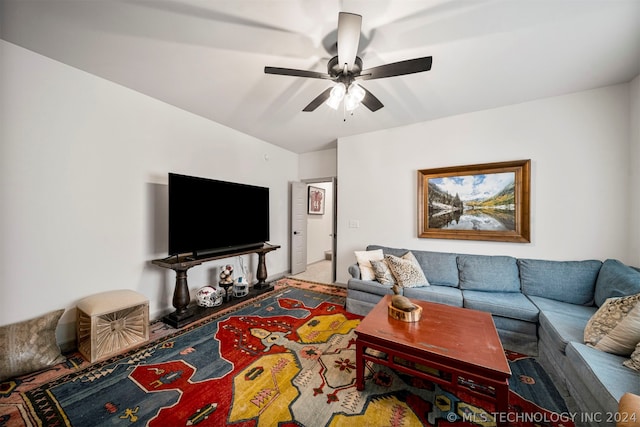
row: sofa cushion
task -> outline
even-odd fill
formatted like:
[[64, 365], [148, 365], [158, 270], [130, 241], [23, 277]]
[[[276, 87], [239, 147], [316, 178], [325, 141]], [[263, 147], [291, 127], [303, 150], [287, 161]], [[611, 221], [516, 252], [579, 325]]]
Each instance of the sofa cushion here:
[[427, 287], [405, 288], [403, 290], [403, 295], [409, 298], [413, 298], [426, 301], [444, 304], [459, 307], [463, 307], [463, 299], [462, 292], [457, 288], [446, 286], [431, 285]]
[[537, 322], [539, 310], [527, 297], [520, 293], [510, 292], [490, 292], [470, 290], [463, 290], [464, 307], [488, 312], [494, 315], [531, 322]]
[[624, 357], [600, 351], [577, 342], [570, 342], [566, 348], [567, 364], [571, 365], [573, 371], [586, 389], [590, 390], [600, 408], [617, 408], [619, 400], [625, 392], [640, 393], [640, 375], [623, 365]]
[[608, 299], [590, 319], [585, 328], [584, 339], [585, 344], [607, 352], [622, 355], [630, 355], [640, 340], [640, 293], [635, 295]]
[[541, 297], [529, 296], [528, 298], [537, 306], [540, 311], [539, 315], [540, 335], [544, 334], [549, 337], [550, 342], [553, 347], [550, 351], [561, 351], [563, 354], [568, 343], [572, 341], [582, 342], [584, 338], [584, 328], [591, 317], [596, 311], [598, 307], [591, 307], [567, 303]]
[[538, 296], [575, 304], [588, 305], [593, 304], [595, 285], [602, 262], [597, 260], [575, 261], [553, 261], [526, 259], [518, 259], [522, 292], [527, 295]]
[[607, 298], [625, 296], [640, 293], [640, 272], [633, 268], [628, 266], [617, 260], [607, 259], [603, 264], [598, 275], [595, 287], [595, 301], [596, 305], [601, 306]]
[[396, 284], [402, 287], [430, 286], [420, 266], [412, 253], [413, 252], [408, 252], [401, 257], [399, 257], [392, 255], [385, 255], [384, 258], [388, 265], [395, 279]]
[[457, 263], [459, 274], [460, 288], [464, 290], [479, 290], [491, 292], [520, 292], [520, 283], [518, 275], [518, 269], [515, 258], [506, 256], [464, 255], [457, 255]]
[[[414, 250], [412, 252], [420, 265], [428, 281], [432, 285], [449, 286], [458, 287], [458, 279], [457, 254], [451, 253]], [[394, 255], [400, 257], [408, 252], [408, 249], [394, 248], [376, 245], [369, 245], [366, 250], [373, 250], [382, 249], [385, 255]]]
[[366, 251], [355, 251], [354, 253], [360, 270], [361, 280], [374, 280], [375, 276], [370, 261], [373, 260], [381, 260], [385, 257], [382, 250], [370, 250]]
[[426, 277], [431, 285], [435, 285], [457, 287], [458, 283], [457, 255], [453, 253], [422, 251], [412, 251], [421, 267]]

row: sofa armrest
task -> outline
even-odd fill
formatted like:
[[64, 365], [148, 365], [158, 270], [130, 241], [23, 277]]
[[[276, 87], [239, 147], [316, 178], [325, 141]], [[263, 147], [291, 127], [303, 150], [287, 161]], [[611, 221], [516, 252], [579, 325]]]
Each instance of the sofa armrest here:
[[348, 269], [349, 274], [355, 279], [360, 279], [361, 277], [360, 269], [357, 263], [349, 266]]

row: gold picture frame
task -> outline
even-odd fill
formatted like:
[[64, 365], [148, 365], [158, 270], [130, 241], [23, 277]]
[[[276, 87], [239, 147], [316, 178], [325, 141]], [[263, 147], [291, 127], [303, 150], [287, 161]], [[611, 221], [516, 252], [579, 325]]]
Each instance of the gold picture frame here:
[[530, 171], [531, 159], [514, 161], [418, 170], [418, 237], [426, 238], [496, 241], [525, 243], [530, 242]]

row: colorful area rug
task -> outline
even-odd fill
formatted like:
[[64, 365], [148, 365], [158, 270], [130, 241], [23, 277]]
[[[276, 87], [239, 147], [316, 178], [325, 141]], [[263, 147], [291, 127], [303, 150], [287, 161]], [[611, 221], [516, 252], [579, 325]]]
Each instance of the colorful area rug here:
[[[355, 329], [361, 318], [344, 310], [344, 289], [289, 280], [280, 282], [274, 291], [179, 331], [155, 323], [154, 340], [143, 347], [100, 363], [89, 365], [76, 354], [70, 355], [67, 363], [45, 372], [0, 384], [0, 426], [162, 426], [307, 426], [429, 426], [496, 425], [492, 405], [471, 396], [457, 395], [438, 385], [406, 376], [377, 365], [367, 365], [365, 390], [360, 392], [355, 389]], [[510, 426], [573, 426], [562, 416], [567, 410], [548, 377], [534, 359], [508, 352], [512, 372], [509, 414], [503, 415]]]

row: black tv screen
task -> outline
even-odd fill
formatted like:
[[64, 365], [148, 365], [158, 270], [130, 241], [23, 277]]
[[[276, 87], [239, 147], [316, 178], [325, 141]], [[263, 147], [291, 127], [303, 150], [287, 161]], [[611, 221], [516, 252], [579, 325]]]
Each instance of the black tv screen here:
[[269, 241], [269, 188], [169, 173], [169, 207], [168, 211], [169, 225], [169, 255], [185, 254], [189, 253], [198, 256], [214, 253], [261, 246], [265, 242]]

